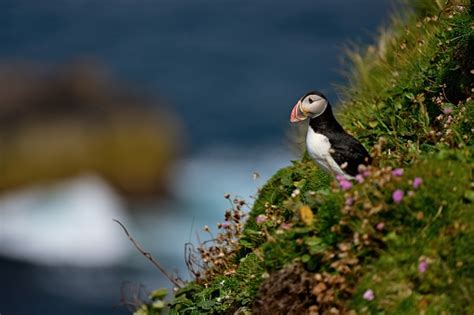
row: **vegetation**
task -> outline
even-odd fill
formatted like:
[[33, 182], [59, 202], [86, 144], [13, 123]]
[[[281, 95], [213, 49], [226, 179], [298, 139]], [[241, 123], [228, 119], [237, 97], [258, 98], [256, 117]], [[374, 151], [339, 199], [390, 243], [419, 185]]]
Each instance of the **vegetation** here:
[[338, 117], [346, 128], [370, 148], [374, 163], [370, 168], [361, 168], [356, 180], [334, 179], [321, 171], [306, 156], [276, 173], [259, 192], [259, 196], [247, 214], [244, 210], [246, 202], [238, 199], [232, 200], [233, 208], [226, 213], [224, 223], [219, 225], [220, 234], [196, 249], [188, 251], [188, 264], [196, 279], [178, 290], [169, 302], [164, 302], [165, 293], [151, 295], [151, 303], [140, 306], [135, 314], [444, 314], [472, 314], [474, 310], [474, 255], [471, 248], [474, 243], [473, 138], [473, 110], [472, 89], [474, 38], [473, 9], [469, 1], [439, 1], [417, 0], [403, 17], [395, 18], [389, 30], [382, 33], [377, 46], [371, 46], [362, 52], [350, 52], [354, 66], [349, 79], [349, 86], [342, 89], [344, 97]]

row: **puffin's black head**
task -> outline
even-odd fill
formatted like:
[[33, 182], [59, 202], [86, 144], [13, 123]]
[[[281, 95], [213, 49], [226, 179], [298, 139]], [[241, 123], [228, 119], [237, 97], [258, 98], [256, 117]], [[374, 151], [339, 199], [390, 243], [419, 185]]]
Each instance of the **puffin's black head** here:
[[290, 121], [295, 122], [302, 121], [308, 118], [314, 118], [319, 116], [323, 114], [328, 106], [330, 106], [328, 101], [324, 95], [320, 92], [316, 91], [313, 91], [306, 94], [301, 98], [298, 101], [295, 106], [294, 106], [290, 116]]

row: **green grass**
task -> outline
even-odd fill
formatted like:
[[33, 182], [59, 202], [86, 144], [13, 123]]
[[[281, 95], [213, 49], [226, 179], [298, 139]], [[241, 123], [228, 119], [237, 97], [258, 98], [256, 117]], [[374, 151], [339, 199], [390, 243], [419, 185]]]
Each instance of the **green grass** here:
[[[423, 154], [435, 150], [436, 140], [429, 132], [434, 129], [443, 129], [435, 119], [446, 107], [455, 107], [459, 101], [464, 101], [471, 93], [472, 76], [470, 72], [474, 66], [473, 52], [474, 44], [471, 13], [456, 13], [447, 7], [445, 12], [423, 17], [410, 16], [406, 24], [397, 19], [391, 31], [385, 31], [378, 46], [371, 46], [364, 53], [350, 52], [354, 67], [349, 77], [350, 85], [341, 89], [344, 97], [339, 117], [347, 128], [371, 148], [383, 136], [386, 141], [386, 153], [391, 152], [384, 157], [383, 162], [397, 161], [407, 164]], [[422, 12], [427, 11], [428, 4], [423, 1], [414, 1], [424, 8]], [[470, 10], [470, 4], [464, 10]], [[432, 98], [439, 98], [438, 103]], [[454, 144], [460, 139], [453, 139]]]
[[[423, 188], [416, 192], [412, 200], [397, 207], [396, 212], [385, 217], [387, 232], [385, 242], [387, 248], [376, 260], [364, 267], [364, 275], [361, 279], [350, 305], [361, 313], [377, 313], [383, 311], [389, 314], [419, 314], [425, 311], [429, 314], [441, 314], [443, 310], [448, 314], [471, 314], [474, 310], [474, 305], [471, 299], [474, 289], [474, 256], [471, 249], [474, 239], [474, 229], [472, 225], [474, 214], [473, 201], [467, 190], [472, 181], [472, 166], [470, 162], [444, 158], [442, 159], [428, 159], [407, 169], [408, 175], [415, 175], [424, 178]], [[370, 303], [361, 298], [363, 292], [368, 289], [375, 291], [376, 299]], [[429, 262], [427, 271], [423, 273], [418, 272], [418, 265], [421, 257], [425, 257]]]
[[[474, 310], [474, 254], [471, 247], [474, 243], [473, 138], [474, 103], [471, 99], [474, 41], [472, 5], [465, 1], [437, 1], [419, 0], [412, 3], [413, 10], [407, 9], [402, 18], [394, 18], [392, 26], [381, 34], [378, 44], [363, 51], [349, 53], [353, 63], [348, 86], [340, 88], [344, 96], [338, 116], [345, 127], [369, 148], [374, 159], [373, 167], [361, 183], [354, 182], [351, 189], [343, 191], [332, 177], [319, 170], [307, 156], [278, 171], [261, 189], [244, 226], [237, 229], [238, 237], [226, 262], [229, 267], [224, 273], [213, 273], [189, 283], [175, 294], [165, 308], [161, 294], [136, 314], [233, 314], [286, 313], [296, 310], [300, 313], [318, 312], [322, 314], [337, 310], [341, 313], [378, 314], [472, 314]], [[404, 192], [404, 199], [397, 202], [392, 195], [397, 189]], [[405, 173], [400, 177], [392, 173], [394, 167], [402, 167]], [[374, 300], [363, 298], [368, 289], [374, 291]], [[424, 183], [414, 188], [413, 182], [418, 176]], [[420, 263], [426, 263], [426, 270], [420, 270]]]

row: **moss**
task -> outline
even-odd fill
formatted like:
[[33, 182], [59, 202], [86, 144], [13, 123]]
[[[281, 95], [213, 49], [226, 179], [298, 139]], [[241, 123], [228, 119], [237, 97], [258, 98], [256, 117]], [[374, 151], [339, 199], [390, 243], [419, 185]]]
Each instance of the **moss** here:
[[170, 303], [170, 314], [219, 314], [234, 313], [237, 309], [246, 307], [251, 305], [261, 282], [264, 271], [260, 258], [256, 254], [251, 253], [241, 260], [238, 268], [234, 274], [228, 276], [224, 275], [217, 277], [210, 283], [205, 286], [191, 282], [184, 288], [177, 291], [174, 298]]
[[253, 206], [244, 230], [243, 236], [240, 241], [244, 248], [243, 255], [263, 242], [260, 232], [260, 229], [255, 220], [257, 216], [265, 213], [267, 207], [277, 206], [282, 210], [280, 214], [284, 220], [289, 220], [294, 214], [292, 210], [285, 206], [281, 207], [295, 189], [298, 189], [303, 197], [302, 201], [307, 203], [311, 201], [310, 193], [314, 193], [328, 190], [332, 177], [318, 168], [314, 163], [306, 158], [301, 161], [293, 161], [293, 165], [279, 170], [259, 191], [258, 197]]

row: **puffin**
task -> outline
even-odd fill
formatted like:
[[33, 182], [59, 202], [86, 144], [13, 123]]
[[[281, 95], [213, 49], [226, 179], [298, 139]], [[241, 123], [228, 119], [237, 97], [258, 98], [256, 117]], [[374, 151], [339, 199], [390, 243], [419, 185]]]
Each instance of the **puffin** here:
[[309, 119], [309, 124], [306, 137], [306, 145], [307, 151], [310, 156], [315, 162], [319, 166], [325, 171], [333, 174], [336, 176], [342, 176], [347, 179], [354, 179], [359, 172], [359, 166], [363, 165], [367, 166], [373, 161], [367, 151], [361, 143], [346, 132], [334, 117], [331, 106], [327, 98], [320, 91], [311, 91], [301, 97], [291, 111], [290, 122], [295, 123]]

